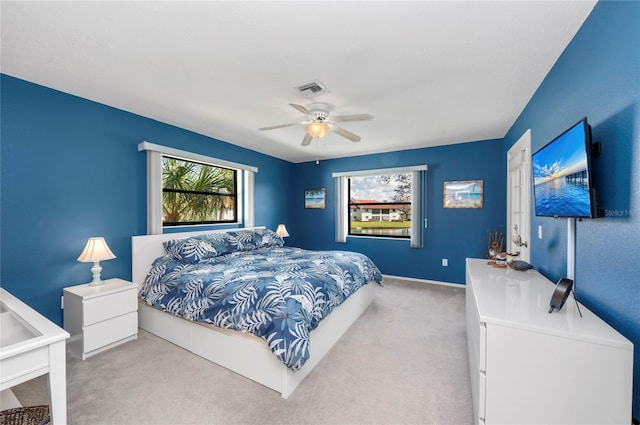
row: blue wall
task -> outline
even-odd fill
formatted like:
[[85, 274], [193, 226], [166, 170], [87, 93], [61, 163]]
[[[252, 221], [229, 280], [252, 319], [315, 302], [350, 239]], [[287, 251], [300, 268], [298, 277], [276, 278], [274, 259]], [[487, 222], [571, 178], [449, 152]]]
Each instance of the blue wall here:
[[[635, 344], [634, 372], [634, 418], [640, 418], [640, 131], [640, 2], [618, 2], [600, 1], [581, 29], [559, 59], [505, 138], [505, 152], [527, 128], [532, 128], [532, 148], [534, 152], [579, 119], [588, 116], [594, 139], [602, 143], [602, 153], [594, 162], [595, 185], [599, 192], [601, 208], [605, 209], [605, 217], [576, 222], [576, 250], [575, 281], [577, 298]], [[567, 219], [532, 217], [532, 232], [534, 236], [538, 225], [543, 225], [543, 239], [532, 238], [532, 263], [554, 282], [566, 274]]]
[[[458, 283], [464, 283], [464, 258], [485, 256], [487, 230], [505, 227], [506, 151], [530, 127], [534, 151], [585, 115], [593, 126], [594, 138], [602, 142], [602, 154], [595, 162], [596, 185], [600, 190], [601, 206], [610, 212], [606, 218], [579, 221], [576, 226], [576, 289], [580, 300], [640, 347], [640, 161], [640, 2], [618, 2], [600, 1], [504, 139], [347, 158], [311, 163], [293, 164], [139, 116], [2, 75], [1, 107], [0, 284], [54, 321], [61, 324], [59, 300], [63, 287], [90, 281], [89, 265], [75, 262], [89, 236], [104, 235], [118, 259], [103, 263], [103, 277], [131, 278], [130, 236], [146, 232], [146, 155], [136, 151], [141, 140], [260, 167], [256, 179], [256, 224], [274, 229], [278, 222], [286, 223], [291, 235], [286, 244], [315, 249], [346, 249], [364, 252], [387, 274]], [[424, 249], [410, 249], [406, 241], [351, 238], [344, 244], [335, 244], [335, 191], [332, 172], [423, 164], [429, 165], [426, 190], [429, 226], [425, 231]], [[532, 235], [539, 224], [544, 227], [544, 239], [532, 238], [532, 263], [553, 281], [566, 274], [566, 220], [532, 217]], [[484, 209], [458, 210], [442, 209], [442, 189], [444, 180], [484, 179]], [[327, 209], [304, 210], [303, 190], [327, 187]], [[634, 417], [640, 417], [640, 349], [636, 348], [634, 374]], [[449, 258], [449, 268], [441, 267], [441, 258]]]
[[[504, 232], [505, 214], [505, 165], [502, 159], [502, 139], [419, 149], [330, 160], [326, 161], [295, 164], [295, 174], [305, 178], [296, 180], [293, 193], [299, 202], [294, 204], [295, 217], [289, 233], [293, 235], [288, 243], [315, 249], [343, 249], [361, 252], [369, 256], [378, 266], [384, 274], [456, 283], [465, 283], [465, 257], [485, 257], [487, 247], [487, 233], [498, 228]], [[335, 243], [335, 183], [331, 175], [335, 172], [399, 167], [420, 164], [428, 164], [426, 191], [428, 227], [424, 230], [424, 248], [409, 248], [409, 240], [387, 239], [368, 237], [348, 237], [346, 243]], [[443, 182], [452, 180], [484, 180], [484, 203], [482, 209], [443, 209]], [[305, 189], [325, 187], [327, 191], [326, 210], [304, 209], [302, 198]], [[443, 268], [440, 261], [444, 258], [449, 259], [449, 266]]]
[[104, 236], [117, 259], [101, 262], [103, 278], [131, 278], [131, 236], [146, 233], [146, 153], [137, 151], [138, 142], [145, 141], [258, 167], [259, 171], [255, 176], [255, 224], [274, 229], [279, 222], [286, 222], [291, 214], [289, 191], [293, 164], [149, 119], [7, 76], [2, 74], [0, 83], [2, 88], [1, 109], [2, 116], [1, 141], [1, 261], [0, 279], [1, 285], [57, 324], [63, 323], [60, 302], [63, 287], [91, 281], [90, 264], [76, 262], [89, 236]]

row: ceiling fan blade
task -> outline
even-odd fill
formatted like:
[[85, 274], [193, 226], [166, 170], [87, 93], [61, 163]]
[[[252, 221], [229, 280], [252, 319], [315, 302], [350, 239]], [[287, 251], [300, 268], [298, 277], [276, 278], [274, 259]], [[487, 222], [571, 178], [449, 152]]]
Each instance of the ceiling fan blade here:
[[293, 107], [295, 109], [299, 111], [304, 114], [310, 114], [311, 112], [305, 107], [301, 105], [290, 103], [289, 105]]
[[302, 143], [301, 144], [302, 146], [306, 146], [309, 145], [313, 138], [310, 134], [307, 133], [303, 139]]
[[284, 124], [266, 127], [261, 128], [257, 129], [261, 131], [265, 130], [269, 130], [286, 127], [301, 124], [299, 123], [287, 123], [289, 124]]
[[338, 134], [352, 141], [353, 142], [357, 142], [361, 140], [361, 137], [354, 134], [346, 130], [336, 126], [333, 126], [333, 131], [334, 131]]
[[355, 114], [353, 115], [332, 116], [333, 121], [337, 122], [358, 121], [364, 121], [373, 120], [373, 116], [369, 114]]

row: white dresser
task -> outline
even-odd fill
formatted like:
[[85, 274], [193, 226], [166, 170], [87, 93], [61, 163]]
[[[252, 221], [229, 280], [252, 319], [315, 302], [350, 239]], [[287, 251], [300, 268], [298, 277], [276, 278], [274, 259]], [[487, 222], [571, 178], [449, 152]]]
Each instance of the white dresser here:
[[583, 318], [579, 316], [573, 297], [569, 297], [561, 310], [548, 313], [550, 299], [556, 285], [534, 270], [524, 272], [490, 267], [485, 259], [466, 259], [466, 297], [467, 333], [475, 424], [631, 424], [633, 344], [581, 304]]
[[121, 343], [135, 339], [138, 333], [137, 294], [137, 285], [121, 279], [109, 279], [99, 286], [92, 286], [85, 284], [64, 288], [64, 329], [72, 335], [67, 343], [67, 347], [71, 354], [84, 359]]

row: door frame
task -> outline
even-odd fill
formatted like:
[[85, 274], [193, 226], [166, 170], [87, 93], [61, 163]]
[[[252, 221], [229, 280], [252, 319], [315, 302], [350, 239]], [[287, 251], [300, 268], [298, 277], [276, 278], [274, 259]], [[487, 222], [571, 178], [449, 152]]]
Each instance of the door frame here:
[[[505, 238], [507, 241], [507, 252], [513, 252], [519, 250], [521, 251], [520, 259], [530, 262], [531, 240], [531, 197], [532, 183], [531, 148], [531, 129], [527, 129], [524, 133], [508, 151], [507, 156], [507, 226], [505, 234]], [[523, 242], [527, 242], [527, 248], [523, 247], [519, 248], [514, 246], [511, 236], [513, 228], [512, 211], [512, 201], [513, 195], [511, 189], [511, 170], [516, 162], [522, 165], [522, 178], [520, 194], [521, 198], [522, 216], [522, 220], [519, 232]]]

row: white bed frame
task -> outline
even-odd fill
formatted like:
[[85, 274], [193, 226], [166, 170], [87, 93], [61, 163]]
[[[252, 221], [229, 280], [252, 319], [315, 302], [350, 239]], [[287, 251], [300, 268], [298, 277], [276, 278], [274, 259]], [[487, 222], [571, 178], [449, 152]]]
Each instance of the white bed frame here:
[[[139, 302], [139, 327], [217, 364], [281, 393], [283, 398], [288, 398], [296, 388], [347, 330], [367, 308], [374, 298], [376, 284], [370, 283], [361, 288], [320, 322], [310, 335], [310, 357], [299, 371], [294, 372], [281, 363], [268, 347], [265, 341], [256, 336], [237, 331], [221, 329], [180, 318], [149, 306], [143, 302]], [[138, 236], [132, 237], [132, 281], [141, 286], [154, 260], [166, 253], [161, 242], [202, 234], [216, 232], [214, 231], [193, 232]], [[227, 229], [222, 231], [237, 230], [241, 229]]]

